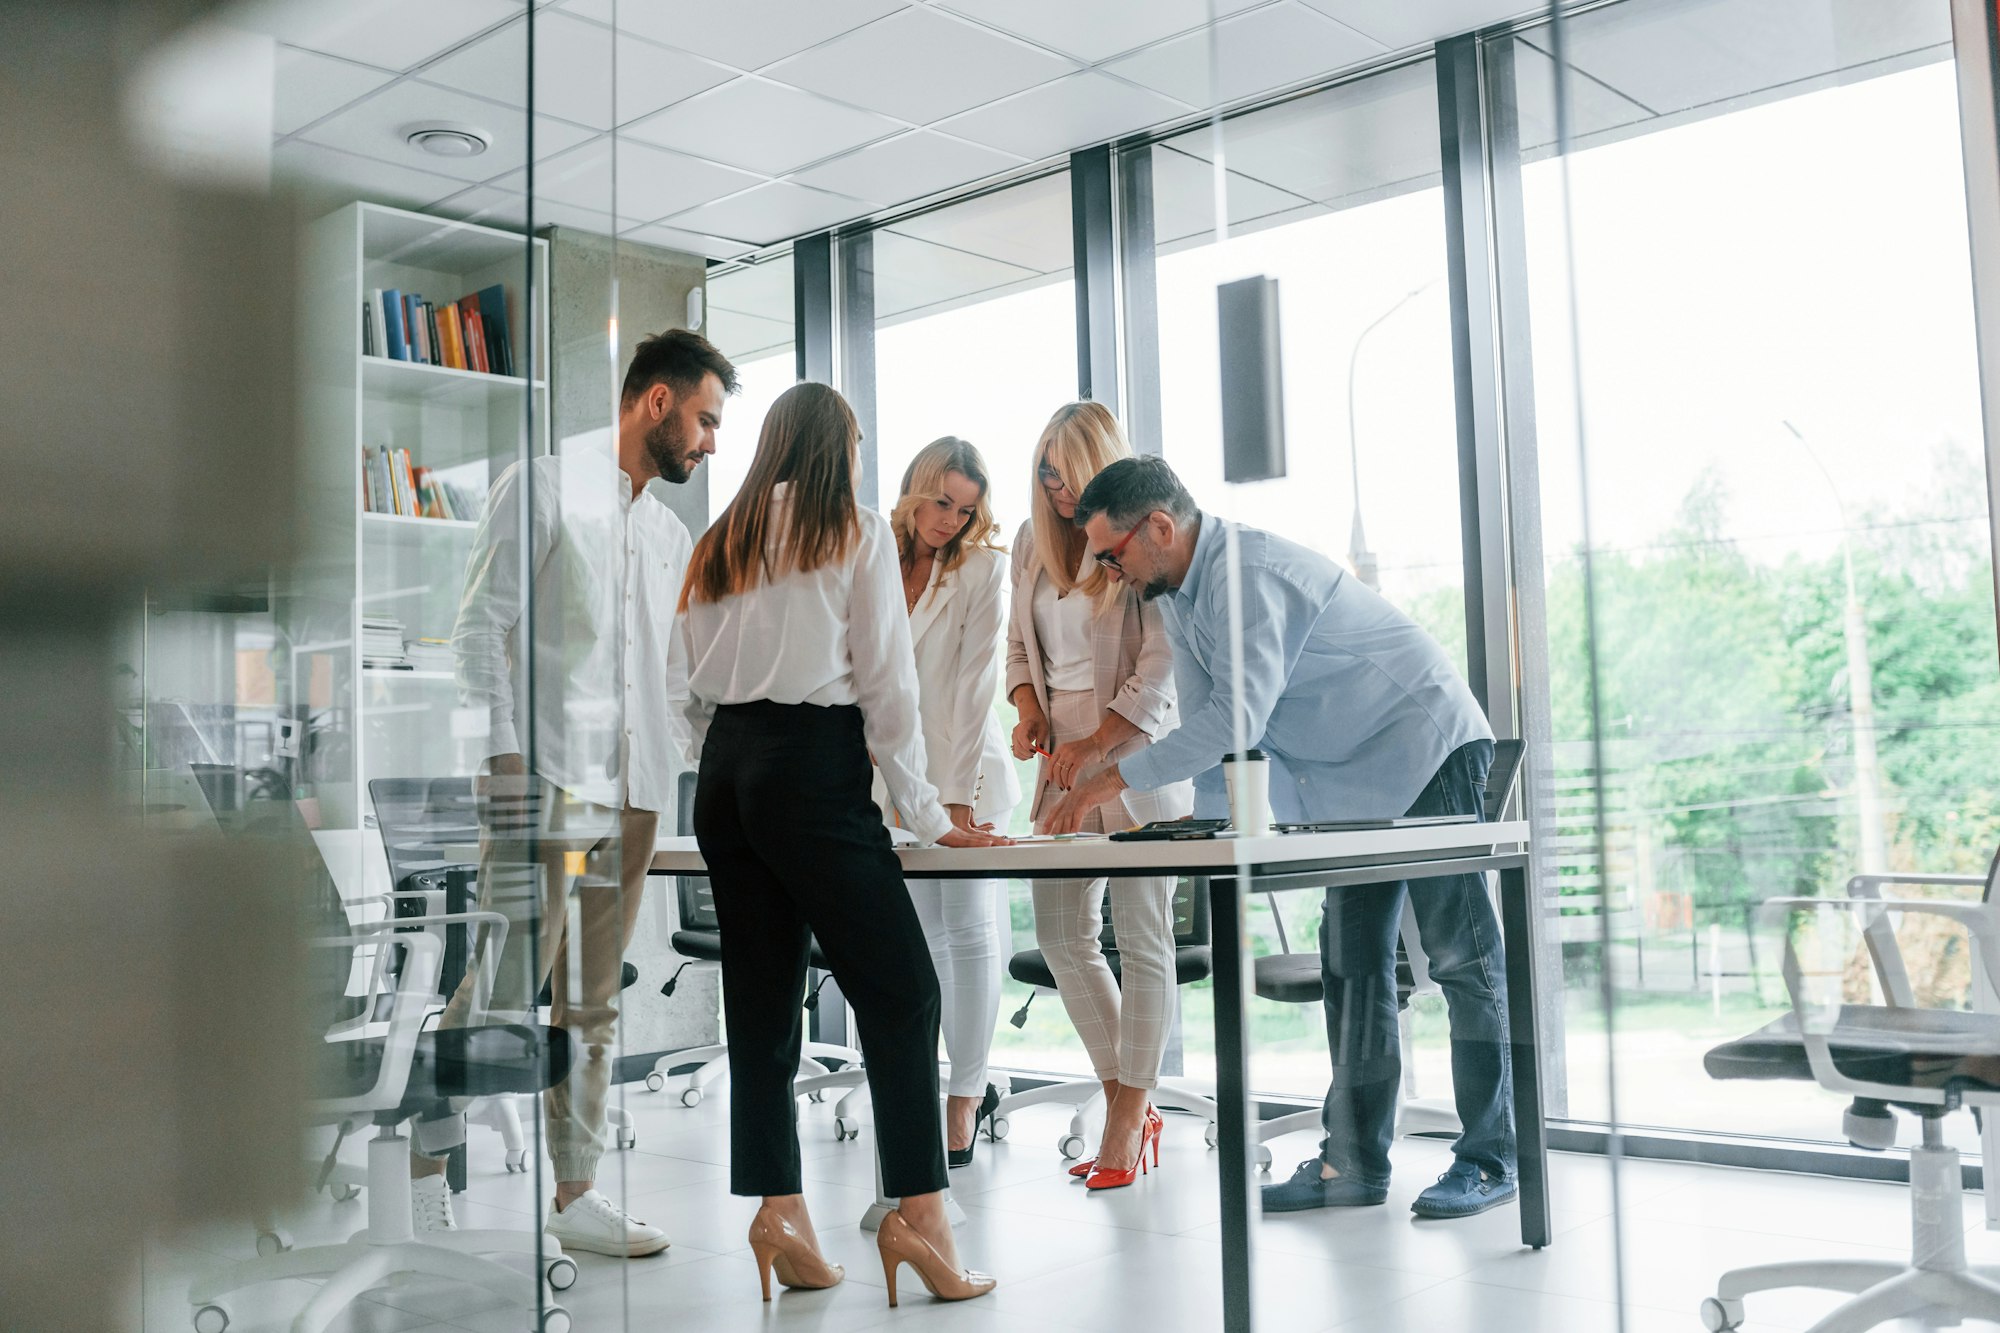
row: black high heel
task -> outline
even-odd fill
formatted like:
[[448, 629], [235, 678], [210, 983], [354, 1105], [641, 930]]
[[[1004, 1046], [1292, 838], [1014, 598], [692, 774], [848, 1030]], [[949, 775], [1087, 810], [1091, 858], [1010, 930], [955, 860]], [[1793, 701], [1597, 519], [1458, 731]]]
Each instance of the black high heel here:
[[990, 1123], [1002, 1099], [995, 1086], [989, 1083], [975, 1117], [971, 1140], [963, 1150], [948, 1149], [947, 1155], [948, 1167], [955, 1168], [970, 1165], [973, 1160], [981, 1122], [988, 1122], [990, 1135]]

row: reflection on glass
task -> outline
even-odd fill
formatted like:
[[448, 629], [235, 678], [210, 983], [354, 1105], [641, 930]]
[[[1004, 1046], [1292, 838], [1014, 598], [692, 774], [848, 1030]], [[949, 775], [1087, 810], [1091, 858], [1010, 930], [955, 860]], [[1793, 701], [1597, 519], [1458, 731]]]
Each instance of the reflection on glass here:
[[[1565, 216], [1560, 162], [1549, 157], [1554, 84], [1545, 29], [1519, 39], [1525, 201], [1548, 582], [1561, 935], [1569, 1013], [1569, 1111], [1582, 1120], [1606, 1116], [1599, 978], [1608, 967], [1615, 985], [1621, 1118], [1637, 1125], [1814, 1140], [1837, 1139], [1838, 1121], [1808, 1083], [1720, 1083], [1703, 1074], [1703, 1052], [1784, 1012], [1783, 939], [1759, 907], [1775, 895], [1837, 896], [1855, 871], [1981, 871], [2000, 838], [1990, 779], [1977, 759], [2000, 720], [1991, 580], [1956, 93], [1943, 0], [1868, 11], [1814, 5], [1782, 33], [1761, 26], [1760, 5], [1629, 0], [1571, 23], [1567, 87], [1578, 137]], [[1579, 386], [1585, 418], [1596, 620], [1585, 624], [1575, 409]], [[1593, 772], [1585, 672], [1591, 650], [1600, 671], [1603, 772]], [[1940, 967], [1952, 946], [1943, 931], [1913, 943], [1919, 972]], [[1580, 387], [1566, 349], [1569, 265], [1574, 264]], [[1589, 831], [1597, 791], [1609, 824], [1601, 861]], [[1690, 54], [1727, 48], [1742, 58], [1719, 63]]]
[[794, 267], [789, 251], [752, 264], [717, 271], [707, 281], [708, 336], [736, 365], [742, 389], [727, 405], [724, 430], [719, 434], [717, 454], [707, 463], [708, 514], [718, 515], [736, 494], [755, 454], [764, 418], [774, 400], [797, 381], [793, 335], [794, 305]]

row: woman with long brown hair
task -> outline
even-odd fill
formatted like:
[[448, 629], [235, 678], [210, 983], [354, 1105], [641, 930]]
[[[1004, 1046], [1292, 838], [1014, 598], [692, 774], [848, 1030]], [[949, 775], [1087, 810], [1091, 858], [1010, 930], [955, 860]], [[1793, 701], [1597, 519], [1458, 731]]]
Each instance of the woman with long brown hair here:
[[870, 799], [872, 753], [907, 824], [922, 838], [953, 847], [1004, 842], [980, 830], [955, 828], [927, 777], [909, 627], [900, 597], [896, 545], [886, 519], [857, 505], [853, 486], [859, 430], [849, 404], [825, 384], [803, 383], [782, 394], [769, 411], [743, 488], [694, 547], [681, 599], [690, 670], [689, 718], [702, 751], [693, 825], [713, 886], [722, 944], [723, 1003], [730, 1037], [732, 1192], [763, 1198], [749, 1235], [766, 1299], [772, 1270], [787, 1287], [820, 1288], [840, 1282], [843, 1271], [822, 1258], [803, 1196], [792, 1084], [800, 1059], [802, 1002], [810, 943], [817, 940], [856, 1018], [873, 1103], [882, 1185], [900, 1204], [877, 1233], [892, 1307], [898, 1268], [907, 1262], [940, 1299], [965, 1299], [991, 1291], [994, 1279], [962, 1270], [942, 1203], [947, 1173], [938, 1117], [939, 990], [922, 931], [879, 810]]
[[[1016, 538], [1006, 686], [1019, 715], [1012, 742], [1016, 757], [1044, 756], [1032, 813], [1039, 833], [1065, 791], [1177, 726], [1172, 647], [1158, 609], [1092, 562], [1074, 517], [1080, 493], [1105, 466], [1132, 453], [1114, 415], [1099, 403], [1066, 404], [1053, 415], [1035, 448], [1031, 516]], [[1106, 1096], [1106, 1120], [1098, 1153], [1072, 1170], [1096, 1190], [1132, 1184], [1149, 1142], [1156, 1152], [1162, 1120], [1149, 1104], [1177, 1007], [1171, 877], [1033, 881], [1037, 940]], [[1147, 792], [1128, 791], [1087, 815], [1082, 828], [1100, 833], [1192, 813], [1192, 785], [1181, 783]], [[1099, 941], [1107, 891], [1122, 969], [1114, 977]]]
[[[890, 521], [897, 543], [916, 665], [928, 774], [957, 827], [990, 829], [1008, 820], [1021, 795], [993, 707], [1001, 682], [1007, 563], [990, 506], [986, 466], [976, 447], [947, 435], [921, 449], [906, 470]], [[942, 988], [942, 1033], [950, 1065], [946, 1107], [947, 1164], [956, 1168], [972, 1163], [979, 1124], [991, 1118], [1001, 1099], [986, 1077], [998, 1012], [1005, 947], [1005, 880], [912, 879], [908, 883]]]

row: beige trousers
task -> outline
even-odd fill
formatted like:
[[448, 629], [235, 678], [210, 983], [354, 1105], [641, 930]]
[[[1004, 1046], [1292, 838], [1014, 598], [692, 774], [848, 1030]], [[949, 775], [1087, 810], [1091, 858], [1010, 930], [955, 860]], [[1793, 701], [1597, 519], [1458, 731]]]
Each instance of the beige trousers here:
[[[624, 954], [631, 940], [656, 839], [658, 813], [628, 807], [619, 812], [575, 800], [542, 784], [540, 799], [554, 800], [546, 838], [525, 836], [534, 820], [499, 828], [482, 801], [480, 908], [503, 913], [511, 925], [485, 1008], [498, 1013], [520, 1013], [533, 1007], [545, 981], [551, 985], [550, 1025], [574, 1033], [580, 1054], [565, 1082], [545, 1092], [548, 1147], [558, 1181], [591, 1181], [608, 1143], [606, 1109], [616, 1045], [616, 1023]], [[468, 971], [439, 1022], [441, 1029], [466, 1025], [485, 979], [477, 968]], [[579, 837], [562, 837], [566, 827]]]
[[[1037, 943], [1048, 962], [1068, 1014], [1083, 1041], [1097, 1078], [1139, 1088], [1155, 1088], [1166, 1044], [1177, 1010], [1172, 900], [1176, 882], [1172, 877], [1035, 880], [1032, 884]], [[1086, 737], [1095, 731], [1100, 721], [1092, 691], [1053, 691], [1050, 696], [1050, 722], [1056, 744]], [[1120, 797], [1088, 814], [1082, 828], [1093, 833], [1126, 828], [1133, 822]], [[1123, 984], [1112, 973], [1100, 941], [1107, 890]], [[1042, 802], [1038, 833], [1056, 804], [1053, 792]]]

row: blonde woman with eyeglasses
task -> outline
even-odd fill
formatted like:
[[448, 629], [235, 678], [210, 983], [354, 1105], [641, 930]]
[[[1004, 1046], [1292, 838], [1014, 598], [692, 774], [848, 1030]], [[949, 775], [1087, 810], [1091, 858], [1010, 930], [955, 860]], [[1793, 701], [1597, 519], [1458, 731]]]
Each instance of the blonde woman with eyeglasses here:
[[[928, 775], [956, 828], [989, 830], [1006, 824], [1021, 794], [993, 706], [1002, 679], [1007, 563], [990, 506], [990, 486], [983, 458], [971, 444], [947, 435], [919, 451], [903, 475], [900, 497], [890, 516], [898, 551], [915, 660]], [[942, 994], [941, 1026], [950, 1068], [946, 1107], [947, 1161], [952, 1168], [971, 1164], [980, 1123], [991, 1119], [1000, 1098], [986, 1078], [999, 1007], [1005, 944], [1005, 881], [909, 879], [908, 886], [929, 946]], [[878, 778], [876, 800], [890, 810], [886, 784]]]
[[[1099, 471], [1131, 452], [1115, 416], [1099, 403], [1077, 402], [1058, 409], [1036, 443], [1030, 516], [1014, 543], [1006, 688], [1020, 718], [1012, 736], [1015, 757], [1043, 756], [1032, 812], [1039, 833], [1066, 790], [1174, 729], [1178, 721], [1173, 680], [1173, 651], [1158, 608], [1112, 579], [1089, 556], [1083, 532], [1073, 523], [1079, 496]], [[1105, 1129], [1097, 1154], [1071, 1170], [1096, 1190], [1132, 1184], [1149, 1143], [1156, 1148], [1161, 1121], [1150, 1102], [1176, 1009], [1172, 877], [1034, 881], [1036, 938], [1107, 1097]], [[1192, 784], [1182, 783], [1147, 792], [1126, 792], [1092, 811], [1081, 824], [1085, 831], [1105, 832], [1192, 813]], [[1099, 941], [1107, 893], [1121, 962], [1122, 981], [1113, 975]]]

